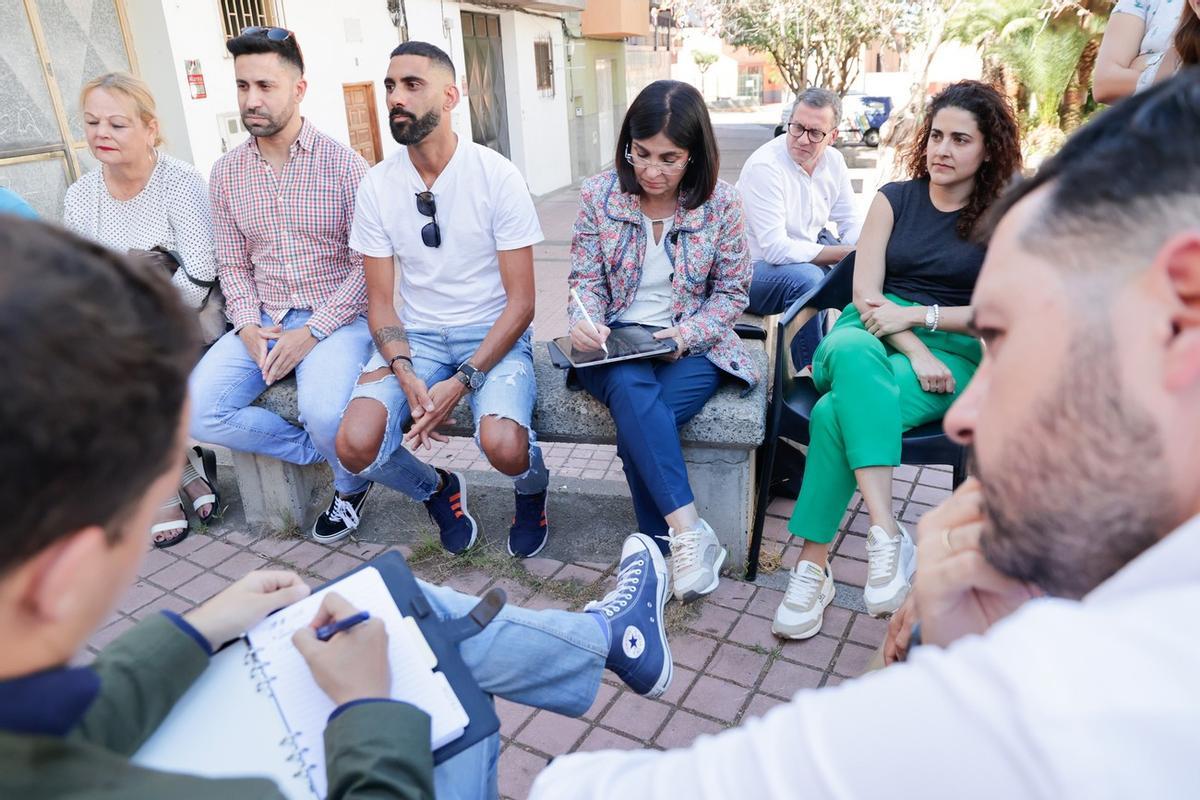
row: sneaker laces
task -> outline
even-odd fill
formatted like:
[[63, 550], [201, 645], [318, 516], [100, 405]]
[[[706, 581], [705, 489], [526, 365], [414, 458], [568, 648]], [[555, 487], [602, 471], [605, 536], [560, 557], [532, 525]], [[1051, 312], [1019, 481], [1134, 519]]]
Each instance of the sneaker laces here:
[[819, 576], [806, 568], [802, 573], [793, 570], [790, 576], [784, 600], [786, 604], [802, 608], [809, 608], [813, 603], [817, 594], [824, 582], [826, 575], [822, 572]]
[[889, 540], [882, 538], [869, 537], [866, 548], [868, 556], [869, 581], [873, 583], [880, 581], [886, 582], [890, 580], [895, 570], [903, 537], [898, 535]]
[[677, 573], [686, 571], [698, 565], [701, 557], [700, 548], [700, 538], [704, 530], [694, 530], [677, 533], [671, 530], [664, 536], [654, 537], [665, 541], [669, 544], [674, 568]]
[[326, 515], [330, 521], [340, 521], [347, 527], [353, 529], [359, 525], [359, 517], [352, 504], [348, 502], [340, 497], [335, 495], [332, 503]]
[[588, 603], [584, 610], [602, 612], [607, 617], [611, 618], [622, 611], [631, 603], [639, 585], [646, 562], [642, 557], [629, 563], [619, 574], [617, 586], [602, 599]]

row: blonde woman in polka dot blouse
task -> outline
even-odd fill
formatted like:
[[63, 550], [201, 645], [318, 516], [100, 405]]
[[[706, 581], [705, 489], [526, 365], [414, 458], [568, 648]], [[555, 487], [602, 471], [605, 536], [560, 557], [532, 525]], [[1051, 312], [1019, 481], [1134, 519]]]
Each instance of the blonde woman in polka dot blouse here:
[[[208, 194], [203, 178], [194, 167], [157, 150], [161, 140], [153, 97], [144, 82], [123, 73], [112, 73], [95, 78], [84, 87], [81, 96], [85, 132], [90, 151], [102, 166], [70, 186], [65, 199], [64, 225], [79, 234], [118, 251], [145, 250], [160, 246], [179, 254], [182, 263], [172, 279], [188, 306], [200, 309], [210, 289], [197, 283], [215, 280], [216, 268]], [[210, 451], [195, 447], [188, 451], [188, 459], [179, 493], [164, 502], [152, 530], [155, 547], [171, 546], [186, 537], [189, 528], [182, 501], [190, 503], [203, 522], [216, 513], [215, 462]]]

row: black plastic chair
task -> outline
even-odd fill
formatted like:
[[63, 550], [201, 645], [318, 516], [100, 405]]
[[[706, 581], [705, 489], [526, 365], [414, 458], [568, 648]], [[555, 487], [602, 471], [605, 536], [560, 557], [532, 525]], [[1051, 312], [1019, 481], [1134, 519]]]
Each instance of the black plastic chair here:
[[[767, 412], [766, 435], [757, 455], [758, 484], [746, 578], [750, 582], [756, 578], [767, 506], [770, 498], [771, 475], [774, 468], [780, 437], [806, 444], [809, 440], [809, 423], [814, 405], [821, 396], [809, 376], [797, 376], [791, 364], [790, 343], [800, 328], [822, 310], [845, 308], [852, 300], [854, 257], [853, 252], [837, 264], [813, 290], [793, 303], [778, 320], [776, 346], [772, 367], [772, 380]], [[913, 465], [946, 464], [953, 466], [953, 485], [955, 489], [966, 477], [966, 449], [948, 439], [940, 421], [918, 426], [902, 436], [902, 463]]]

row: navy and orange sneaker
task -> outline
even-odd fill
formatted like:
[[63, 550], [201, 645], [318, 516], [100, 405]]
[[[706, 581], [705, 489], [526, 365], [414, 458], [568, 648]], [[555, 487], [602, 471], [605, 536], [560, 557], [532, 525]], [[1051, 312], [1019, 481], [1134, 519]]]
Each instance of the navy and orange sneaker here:
[[439, 468], [437, 470], [442, 480], [442, 488], [424, 502], [431, 519], [438, 527], [442, 544], [447, 551], [455, 555], [463, 553], [475, 544], [478, 532], [478, 525], [468, 511], [466, 486], [461, 474], [456, 472], [448, 472]]
[[515, 512], [508, 539], [508, 551], [511, 556], [523, 558], [533, 557], [544, 547], [548, 540], [548, 526], [546, 512], [548, 492], [544, 491], [528, 495], [515, 493]]

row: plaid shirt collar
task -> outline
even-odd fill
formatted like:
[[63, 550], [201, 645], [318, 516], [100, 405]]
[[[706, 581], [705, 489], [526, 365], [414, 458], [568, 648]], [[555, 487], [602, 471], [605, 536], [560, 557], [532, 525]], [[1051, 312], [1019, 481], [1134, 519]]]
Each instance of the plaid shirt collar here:
[[[302, 126], [296, 139], [289, 148], [289, 160], [294, 157], [300, 149], [312, 154], [316, 142], [317, 132], [315, 128], [306, 118], [302, 118]], [[258, 145], [258, 138], [251, 135], [248, 145], [250, 151], [259, 158], [264, 160]]]

